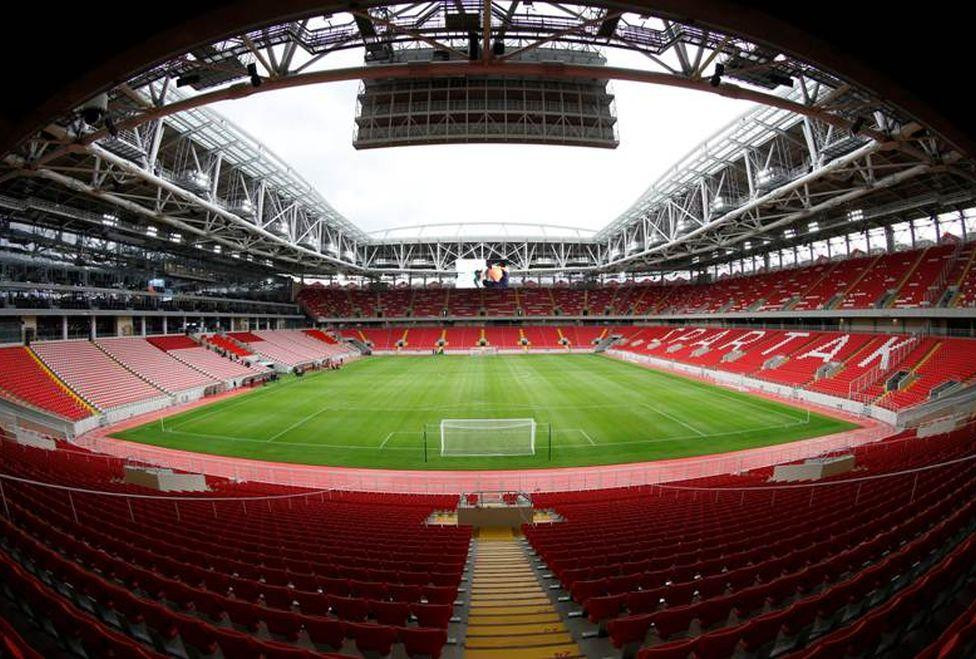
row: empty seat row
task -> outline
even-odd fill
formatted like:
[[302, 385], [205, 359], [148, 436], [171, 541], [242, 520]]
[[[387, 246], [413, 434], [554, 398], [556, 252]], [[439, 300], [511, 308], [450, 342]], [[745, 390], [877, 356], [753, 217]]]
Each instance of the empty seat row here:
[[78, 420], [90, 416], [93, 410], [77, 397], [62, 383], [41, 365], [27, 347], [15, 347], [0, 348], [0, 391], [15, 399], [71, 420]]
[[[947, 382], [967, 383], [976, 377], [976, 339], [803, 330], [733, 329], [687, 326], [612, 328], [623, 336], [614, 347], [622, 351], [743, 374], [755, 378], [869, 402], [897, 409], [925, 402], [934, 388]], [[901, 372], [909, 376], [900, 380], [897, 389], [886, 394], [883, 386], [894, 375]]]
[[246, 357], [252, 354], [252, 351], [243, 347], [238, 343], [225, 336], [218, 334], [203, 337], [204, 341], [230, 354], [240, 357]]
[[173, 394], [187, 390], [211, 386], [218, 383], [215, 378], [185, 363], [175, 359], [164, 350], [144, 338], [132, 337], [130, 338], [100, 339], [96, 342], [99, 347], [128, 369], [159, 388]]
[[[127, 369], [90, 341], [35, 342], [31, 348], [44, 362], [53, 371], [69, 386], [89, 403], [104, 411], [124, 405], [165, 397], [166, 392]], [[153, 347], [148, 347], [164, 354]]]
[[215, 379], [224, 380], [255, 377], [262, 375], [264, 371], [221, 356], [211, 350], [199, 346], [195, 347], [169, 350], [170, 355], [177, 360]]
[[122, 460], [73, 449], [44, 450], [0, 439], [0, 455], [7, 473], [83, 490], [67, 491], [20, 482], [5, 486], [6, 516], [0, 518], [0, 579], [5, 597], [17, 603], [42, 631], [50, 633], [65, 650], [85, 656], [270, 657], [339, 656], [331, 653], [438, 657], [446, 643], [470, 538], [469, 529], [424, 526], [431, 512], [456, 504], [455, 497], [356, 493], [306, 493], [292, 488], [208, 478], [211, 491], [196, 502], [165, 496], [125, 499], [127, 493], [145, 493], [140, 487], [120, 482]]

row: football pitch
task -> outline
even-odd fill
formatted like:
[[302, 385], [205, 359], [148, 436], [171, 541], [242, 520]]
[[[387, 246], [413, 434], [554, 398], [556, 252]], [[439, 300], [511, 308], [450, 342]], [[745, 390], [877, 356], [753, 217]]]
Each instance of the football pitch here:
[[[211, 454], [306, 464], [401, 469], [501, 469], [612, 464], [716, 453], [787, 442], [855, 428], [853, 424], [739, 392], [592, 354], [558, 355], [414, 356], [369, 357], [351, 363], [339, 371], [321, 371], [300, 377], [290, 376], [250, 392], [115, 434], [120, 439]], [[535, 455], [513, 456], [442, 456], [439, 426], [443, 419], [530, 419], [536, 422]]]

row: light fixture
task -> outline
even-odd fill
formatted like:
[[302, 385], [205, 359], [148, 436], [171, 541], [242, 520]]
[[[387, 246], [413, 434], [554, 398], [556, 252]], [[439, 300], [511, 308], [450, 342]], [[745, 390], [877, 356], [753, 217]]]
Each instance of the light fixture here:
[[198, 73], [190, 73], [178, 77], [176, 81], [176, 85], [178, 88], [198, 83], [202, 79]]
[[104, 121], [106, 129], [110, 135], [114, 138], [118, 138], [119, 134], [119, 131], [111, 116], [106, 116]]
[[260, 86], [262, 82], [261, 78], [258, 74], [257, 69], [257, 65], [252, 62], [247, 65], [246, 69], [248, 74], [250, 78], [251, 85], [256, 88]]
[[725, 68], [723, 63], [716, 63], [714, 71], [711, 77], [709, 82], [712, 87], [717, 87], [720, 85], [721, 79], [725, 72]]

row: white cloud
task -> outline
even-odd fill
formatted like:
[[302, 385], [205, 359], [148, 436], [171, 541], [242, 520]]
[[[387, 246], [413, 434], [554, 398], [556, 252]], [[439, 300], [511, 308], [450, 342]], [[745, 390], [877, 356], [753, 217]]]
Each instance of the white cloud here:
[[[600, 228], [621, 213], [658, 177], [698, 143], [748, 109], [749, 103], [671, 87], [616, 81], [612, 83], [619, 121], [620, 145], [616, 150], [559, 146], [477, 144], [403, 147], [357, 151], [351, 146], [358, 82], [343, 82], [278, 91], [217, 104], [212, 107], [255, 136], [314, 185], [334, 207], [365, 230], [438, 222], [513, 221]], [[639, 54], [607, 52], [612, 66], [643, 67]], [[361, 64], [361, 51], [348, 51], [331, 56], [336, 67]]]

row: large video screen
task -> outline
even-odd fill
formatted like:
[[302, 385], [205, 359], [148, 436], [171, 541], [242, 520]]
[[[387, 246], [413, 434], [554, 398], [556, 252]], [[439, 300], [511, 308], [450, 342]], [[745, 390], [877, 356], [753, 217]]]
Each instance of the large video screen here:
[[458, 259], [455, 264], [456, 276], [455, 288], [506, 288], [509, 283], [508, 266], [506, 262], [499, 260], [469, 259]]

